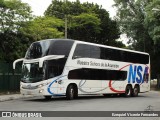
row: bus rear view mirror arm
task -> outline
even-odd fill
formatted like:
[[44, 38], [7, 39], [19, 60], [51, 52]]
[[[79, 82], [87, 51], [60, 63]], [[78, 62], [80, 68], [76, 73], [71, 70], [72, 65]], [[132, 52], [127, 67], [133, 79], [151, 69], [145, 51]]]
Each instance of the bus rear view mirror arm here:
[[16, 62], [17, 63], [24, 60], [24, 58], [22, 58], [15, 60], [13, 63], [13, 68], [14, 70], [16, 66]]
[[46, 60], [50, 60], [55, 59], [65, 58], [65, 55], [48, 55], [50, 56], [46, 56], [44, 57], [39, 59], [39, 67], [41, 68], [43, 66], [43, 62]]

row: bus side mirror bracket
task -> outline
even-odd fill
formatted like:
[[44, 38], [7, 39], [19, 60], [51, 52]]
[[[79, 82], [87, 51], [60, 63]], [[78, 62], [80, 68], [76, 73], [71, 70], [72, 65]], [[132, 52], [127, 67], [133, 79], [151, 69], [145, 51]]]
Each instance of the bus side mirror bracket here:
[[42, 68], [43, 66], [43, 62], [46, 60], [58, 59], [66, 57], [63, 55], [49, 55], [44, 57], [43, 57], [39, 59], [39, 67]]
[[13, 62], [13, 68], [14, 70], [16, 66], [16, 62], [17, 63], [24, 60], [24, 58], [20, 58], [22, 59], [18, 59]]

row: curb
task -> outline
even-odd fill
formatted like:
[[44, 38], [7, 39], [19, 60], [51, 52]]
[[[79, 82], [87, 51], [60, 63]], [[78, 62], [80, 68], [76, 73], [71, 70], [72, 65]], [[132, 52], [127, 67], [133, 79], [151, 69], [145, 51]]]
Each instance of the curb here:
[[30, 98], [35, 96], [31, 95], [24, 95], [18, 94], [14, 94], [12, 95], [1, 95], [0, 98], [0, 102], [8, 101], [22, 98]]

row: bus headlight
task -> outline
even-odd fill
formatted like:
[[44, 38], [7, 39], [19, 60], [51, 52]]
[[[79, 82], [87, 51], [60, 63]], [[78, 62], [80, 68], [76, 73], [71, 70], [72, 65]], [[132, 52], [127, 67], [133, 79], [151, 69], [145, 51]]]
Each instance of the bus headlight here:
[[40, 88], [44, 85], [41, 84], [36, 87]]
[[44, 83], [36, 86], [38, 87], [36, 88], [40, 88], [46, 85], [51, 84], [49, 83]]

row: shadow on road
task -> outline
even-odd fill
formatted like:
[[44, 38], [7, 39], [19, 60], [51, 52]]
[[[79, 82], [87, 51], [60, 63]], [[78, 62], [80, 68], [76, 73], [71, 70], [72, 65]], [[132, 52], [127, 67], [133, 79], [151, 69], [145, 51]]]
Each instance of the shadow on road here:
[[[102, 96], [98, 95], [99, 96], [95, 95], [88, 95], [90, 96], [86, 95], [88, 96], [80, 96], [76, 99], [72, 100], [73, 101], [84, 100], [99, 99], [108, 99], [106, 98], [113, 99], [115, 98], [118, 99], [116, 98], [127, 99], [142, 98], [147, 97], [143, 95], [136, 97], [129, 97], [127, 98], [123, 96], [119, 95], [112, 95], [104, 96], [100, 95]], [[52, 97], [52, 98], [48, 100], [43, 97], [38, 97], [26, 99], [24, 101], [40, 102], [45, 102], [60, 101], [69, 101], [71, 100], [67, 100], [65, 96], [58, 96], [56, 97]]]

